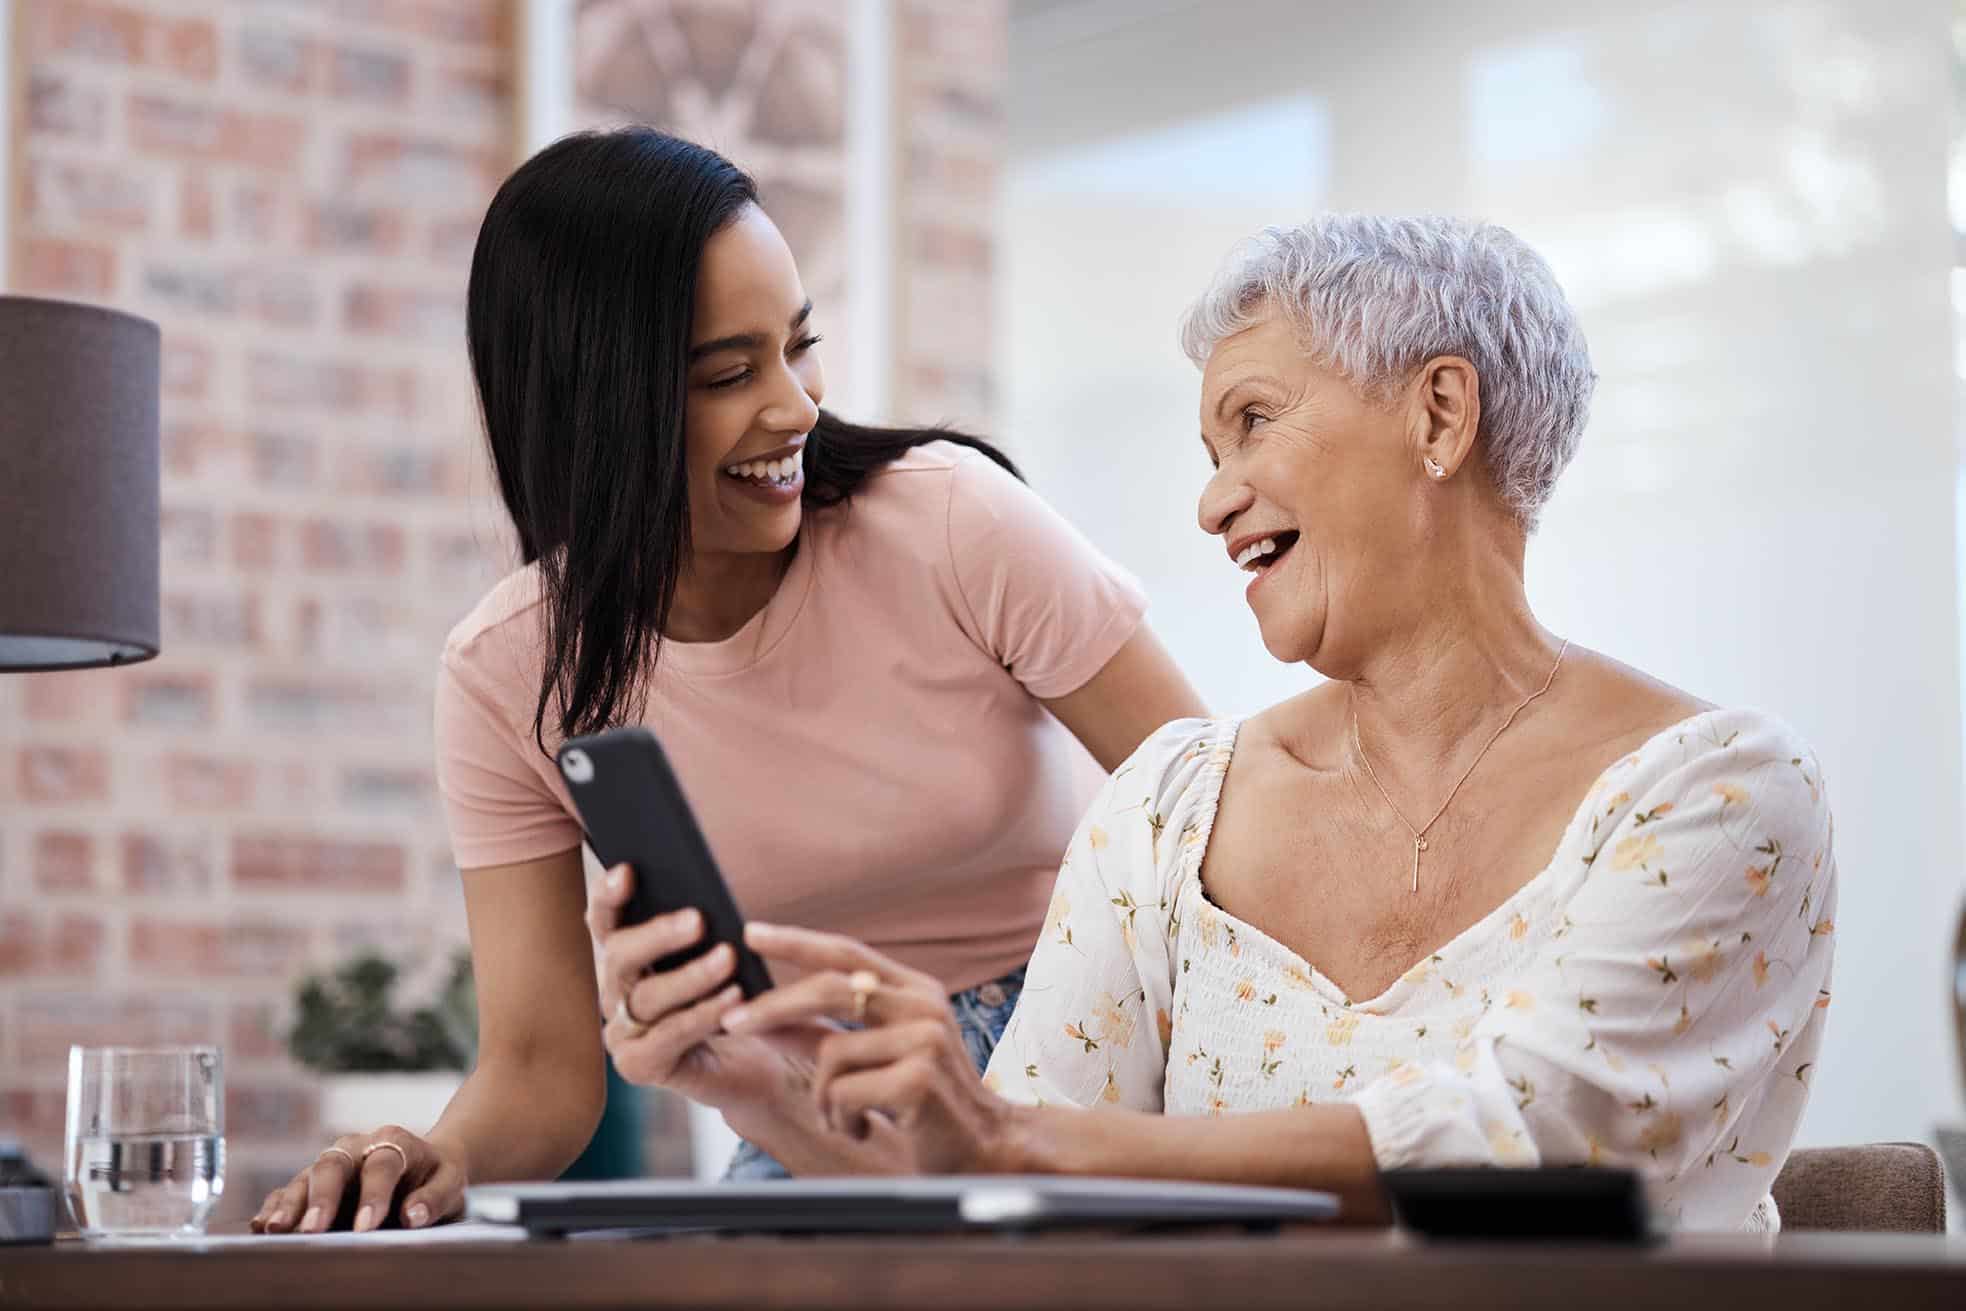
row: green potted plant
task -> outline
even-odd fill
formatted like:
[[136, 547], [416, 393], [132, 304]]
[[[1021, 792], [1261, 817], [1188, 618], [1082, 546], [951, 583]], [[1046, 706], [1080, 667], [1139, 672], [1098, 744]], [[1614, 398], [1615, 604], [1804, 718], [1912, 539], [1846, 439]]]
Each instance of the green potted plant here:
[[454, 951], [443, 984], [426, 1004], [411, 1008], [398, 1005], [399, 965], [373, 950], [351, 958], [326, 975], [308, 974], [296, 987], [294, 1021], [286, 1040], [294, 1061], [321, 1074], [322, 1127], [332, 1134], [366, 1132], [384, 1124], [397, 1124], [418, 1133], [426, 1132], [441, 1114], [473, 1062], [476, 1042], [476, 1011], [469, 953]]

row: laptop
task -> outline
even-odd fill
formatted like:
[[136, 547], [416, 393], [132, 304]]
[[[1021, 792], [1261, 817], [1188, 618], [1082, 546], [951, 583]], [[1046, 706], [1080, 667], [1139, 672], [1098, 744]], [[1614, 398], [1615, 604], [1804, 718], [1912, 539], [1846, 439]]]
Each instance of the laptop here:
[[894, 1233], [1044, 1229], [1069, 1226], [1138, 1228], [1223, 1224], [1270, 1228], [1283, 1224], [1328, 1221], [1338, 1214], [1337, 1198], [1324, 1192], [1167, 1181], [1051, 1176], [953, 1176], [912, 1178], [812, 1178], [753, 1184], [658, 1180], [474, 1186], [466, 1191], [466, 1213], [474, 1220], [523, 1226], [532, 1235], [558, 1236], [599, 1231], [801, 1233], [824, 1232]]

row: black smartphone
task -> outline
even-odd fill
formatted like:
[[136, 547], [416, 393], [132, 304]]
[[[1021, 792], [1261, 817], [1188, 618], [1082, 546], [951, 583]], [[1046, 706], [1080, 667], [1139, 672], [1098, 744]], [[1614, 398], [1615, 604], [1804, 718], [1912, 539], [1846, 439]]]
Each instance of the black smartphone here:
[[654, 962], [652, 971], [667, 971], [688, 963], [720, 942], [730, 944], [737, 954], [736, 980], [748, 1000], [773, 986], [764, 962], [744, 944], [742, 916], [718, 868], [680, 784], [654, 734], [640, 728], [621, 728], [567, 740], [558, 752], [558, 764], [595, 855], [605, 868], [626, 863], [635, 870], [634, 890], [619, 919], [623, 926], [638, 924], [656, 916], [692, 907], [701, 912], [707, 930], [700, 941]]
[[1636, 1171], [1622, 1168], [1575, 1166], [1545, 1166], [1522, 1168], [1484, 1167], [1393, 1168], [1380, 1176], [1402, 1226], [1430, 1238], [1475, 1239], [1560, 1239], [1643, 1242], [1654, 1236], [1642, 1183]]

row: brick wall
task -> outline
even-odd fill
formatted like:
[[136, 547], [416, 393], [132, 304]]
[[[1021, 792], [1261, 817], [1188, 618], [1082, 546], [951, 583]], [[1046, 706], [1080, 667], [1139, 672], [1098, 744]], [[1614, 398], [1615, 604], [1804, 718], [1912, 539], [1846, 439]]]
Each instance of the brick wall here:
[[370, 942], [429, 954], [463, 938], [461, 903], [430, 775], [430, 684], [441, 637], [510, 559], [482, 457], [460, 333], [464, 276], [483, 205], [511, 162], [510, 51], [505, 6], [480, 0], [113, 0], [21, 0], [19, 11], [12, 290], [118, 305], [163, 325], [163, 657], [130, 670], [0, 678], [0, 1132], [21, 1135], [39, 1161], [58, 1163], [68, 1043], [218, 1040], [228, 1048], [232, 1215], [249, 1214], [267, 1183], [316, 1151], [315, 1096], [278, 1041], [296, 971]]
[[[295, 974], [367, 944], [434, 956], [463, 936], [461, 901], [430, 773], [430, 685], [442, 636], [512, 560], [481, 446], [460, 332], [464, 281], [482, 207], [513, 160], [508, 7], [496, 0], [19, 0], [11, 290], [115, 304], [163, 325], [163, 657], [130, 670], [0, 678], [0, 1127], [49, 1165], [59, 1161], [65, 1052], [69, 1043], [220, 1041], [228, 1049], [232, 1166], [225, 1215], [236, 1218], [320, 1145], [310, 1078], [287, 1063], [280, 1044]], [[756, 172], [816, 299], [845, 301], [845, 6], [832, 0], [584, 0], [575, 36], [585, 119], [646, 117], [719, 146]], [[992, 412], [989, 271], [1004, 78], [1002, 0], [896, 0], [896, 413], [987, 427]], [[654, 1168], [685, 1164], [680, 1115], [658, 1100], [649, 1124]], [[833, 334], [827, 362], [840, 373], [853, 343]]]

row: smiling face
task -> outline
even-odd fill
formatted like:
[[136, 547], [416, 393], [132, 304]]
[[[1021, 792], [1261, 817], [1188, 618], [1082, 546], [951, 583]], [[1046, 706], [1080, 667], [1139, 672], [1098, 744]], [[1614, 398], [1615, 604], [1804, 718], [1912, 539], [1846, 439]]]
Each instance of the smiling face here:
[[810, 306], [787, 244], [762, 209], [750, 205], [705, 244], [695, 289], [685, 422], [692, 550], [696, 553], [773, 553], [789, 547], [800, 526], [804, 447], [825, 390]]
[[1426, 431], [1424, 406], [1416, 413], [1405, 390], [1391, 405], [1369, 399], [1343, 377], [1314, 363], [1287, 322], [1274, 316], [1218, 343], [1205, 366], [1201, 396], [1201, 432], [1216, 468], [1201, 497], [1198, 517], [1204, 531], [1222, 537], [1231, 559], [1253, 575], [1246, 594], [1269, 652], [1281, 662], [1307, 662], [1332, 677], [1349, 676], [1382, 633], [1401, 596], [1419, 594], [1418, 566], [1428, 527], [1418, 440]]

